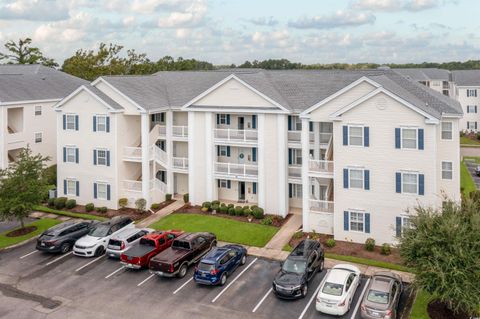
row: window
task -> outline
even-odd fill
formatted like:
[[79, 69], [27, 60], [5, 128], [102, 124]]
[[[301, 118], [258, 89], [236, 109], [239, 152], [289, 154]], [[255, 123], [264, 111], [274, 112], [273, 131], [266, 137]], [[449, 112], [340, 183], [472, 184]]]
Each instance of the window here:
[[302, 192], [302, 185], [300, 184], [289, 184], [289, 198], [301, 198], [303, 197]]
[[302, 158], [301, 149], [289, 149], [289, 164], [292, 165], [302, 165]]
[[449, 161], [442, 161], [442, 179], [451, 180], [453, 179], [453, 163]]
[[97, 157], [96, 161], [97, 165], [107, 165], [107, 151], [105, 150], [97, 150], [96, 155], [97, 153]]
[[363, 127], [359, 126], [349, 126], [349, 145], [362, 146], [363, 146]]
[[69, 195], [76, 196], [77, 192], [77, 183], [76, 181], [71, 179], [67, 179], [66, 182], [66, 195]]
[[363, 189], [364, 187], [364, 171], [361, 169], [349, 169], [349, 182], [350, 188], [358, 188]]
[[405, 193], [417, 194], [418, 192], [418, 174], [412, 173], [402, 173], [402, 192]]
[[453, 134], [452, 135], [453, 129], [453, 123], [451, 122], [442, 122], [441, 125], [441, 130], [442, 128], [441, 134], [441, 138], [444, 140], [452, 140]]
[[219, 124], [227, 125], [227, 114], [219, 114]]
[[228, 156], [228, 146], [219, 146], [219, 156], [226, 156], [224, 157]]
[[417, 149], [417, 129], [413, 128], [402, 128], [401, 130], [401, 134], [402, 148], [411, 149]]
[[220, 179], [219, 182], [219, 186], [220, 188], [224, 188], [226, 189], [230, 188], [229, 185], [230, 184], [228, 180]]
[[35, 116], [39, 116], [42, 115], [42, 106], [35, 106]]
[[106, 194], [108, 193], [107, 188], [108, 188], [106, 183], [97, 183], [97, 198], [103, 200], [107, 200], [108, 195]]
[[475, 105], [467, 105], [467, 113], [477, 113], [477, 106]]
[[350, 230], [353, 231], [364, 232], [364, 213], [360, 212], [350, 212]]
[[475, 122], [467, 121], [467, 129], [472, 130], [476, 130], [477, 126], [477, 122]]
[[107, 130], [107, 117], [103, 115], [97, 115], [96, 118], [96, 131], [101, 132], [106, 132]]
[[396, 237], [401, 237], [405, 229], [410, 229], [411, 227], [411, 225], [410, 218], [406, 216], [397, 216], [396, 219], [396, 228], [395, 226]]
[[40, 132], [36, 133], [35, 132], [34, 138], [35, 136], [35, 143], [41, 143], [42, 141], [42, 137], [44, 135]]
[[467, 89], [467, 97], [477, 97], [477, 90], [475, 89]]
[[154, 113], [156, 114], [152, 114], [151, 117], [152, 122], [159, 123], [164, 122], [164, 113]]
[[66, 129], [69, 130], [76, 130], [76, 115], [71, 114], [67, 114], [65, 117], [66, 121]]
[[76, 159], [77, 153], [76, 148], [74, 147], [66, 147], [65, 150], [66, 155], [65, 157], [65, 161], [69, 163], [76, 163], [77, 161], [77, 157]]

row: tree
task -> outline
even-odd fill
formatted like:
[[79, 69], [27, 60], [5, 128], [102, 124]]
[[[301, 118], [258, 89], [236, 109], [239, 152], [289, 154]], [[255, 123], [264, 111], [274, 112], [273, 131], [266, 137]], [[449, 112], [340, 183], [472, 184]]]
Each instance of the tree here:
[[445, 202], [444, 207], [438, 211], [431, 208], [417, 207], [414, 215], [410, 220], [411, 228], [403, 230], [403, 234], [400, 240], [400, 253], [408, 265], [415, 270], [415, 285], [433, 295], [455, 312], [465, 312], [474, 316], [480, 309], [480, 201], [476, 201], [466, 197], [460, 205], [450, 201]]
[[44, 57], [42, 53], [39, 48], [30, 46], [32, 42], [31, 38], [26, 38], [24, 39], [19, 39], [18, 43], [12, 40], [8, 41], [4, 46], [7, 50], [7, 53], [0, 53], [0, 60], [7, 60], [7, 63], [12, 64], [35, 64], [39, 63], [51, 67], [57, 67], [58, 65], [53, 59]]
[[24, 226], [24, 220], [32, 210], [34, 206], [40, 204], [48, 190], [48, 186], [45, 174], [46, 162], [50, 159], [41, 155], [32, 155], [32, 151], [28, 147], [21, 150], [17, 161], [5, 169], [0, 170], [0, 216], [6, 219], [16, 219], [21, 223], [22, 229]]

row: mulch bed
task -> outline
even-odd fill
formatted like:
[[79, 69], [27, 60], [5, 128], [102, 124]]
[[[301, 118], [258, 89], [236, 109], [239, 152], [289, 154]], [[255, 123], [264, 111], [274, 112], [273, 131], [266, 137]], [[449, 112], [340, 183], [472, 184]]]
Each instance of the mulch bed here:
[[324, 234], [302, 233], [303, 234], [301, 237], [293, 236], [289, 243], [290, 247], [295, 247], [301, 240], [305, 239], [310, 235], [311, 239], [312, 238], [318, 237], [323, 246], [325, 252], [328, 252], [340, 255], [352, 256], [382, 261], [390, 263], [402, 265], [402, 260], [399, 253], [398, 249], [391, 247], [391, 255], [384, 255], [380, 254], [381, 248], [380, 246], [376, 246], [374, 251], [368, 251], [364, 249], [364, 244], [362, 244], [336, 240], [335, 246], [331, 248], [327, 247], [326, 244], [327, 239], [333, 238], [333, 236]]
[[68, 209], [64, 208], [63, 210], [71, 212], [87, 214], [109, 218], [117, 216], [127, 216], [131, 218], [136, 221], [141, 220], [153, 214], [150, 211], [140, 212], [135, 209], [131, 208], [127, 208], [116, 210], [108, 209], [106, 213], [100, 213], [95, 210], [90, 212], [85, 212], [85, 206], [81, 205], [78, 205], [72, 209]]
[[28, 226], [26, 227], [14, 230], [6, 234], [6, 237], [19, 237], [28, 234], [37, 230], [37, 227], [35, 226]]
[[[193, 206], [186, 204], [172, 213], [193, 214], [199, 214], [203, 215], [214, 216], [224, 218], [231, 219], [243, 222], [249, 222], [257, 224], [261, 224], [262, 219], [256, 219], [254, 218], [249, 221], [247, 216], [234, 216], [217, 212], [215, 215], [211, 212], [205, 212], [201, 210], [201, 206], [197, 205]], [[281, 216], [265, 214], [265, 217], [270, 216], [272, 217], [272, 222], [271, 226], [280, 227], [287, 222], [291, 215], [292, 214], [288, 214], [285, 218], [279, 217]]]
[[159, 203], [159, 208], [155, 209], [151, 209], [155, 212], [157, 212], [162, 209], [175, 202], [175, 200], [171, 199], [173, 200], [166, 201], [162, 201], [164, 202]]
[[464, 313], [462, 313], [454, 314], [453, 311], [448, 308], [446, 304], [438, 300], [434, 300], [429, 303], [427, 307], [427, 311], [431, 319], [468, 319], [471, 317]]

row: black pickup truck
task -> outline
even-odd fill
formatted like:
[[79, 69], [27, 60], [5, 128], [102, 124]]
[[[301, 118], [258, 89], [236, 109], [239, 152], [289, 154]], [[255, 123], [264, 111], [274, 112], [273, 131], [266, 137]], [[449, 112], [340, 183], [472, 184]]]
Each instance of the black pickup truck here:
[[186, 233], [180, 236], [173, 241], [171, 246], [151, 259], [149, 264], [150, 272], [160, 276], [171, 277], [176, 276], [180, 278], [184, 277], [186, 274], [189, 266], [197, 262], [209, 251], [217, 245], [216, 237], [214, 234], [205, 232], [200, 232], [198, 233]]

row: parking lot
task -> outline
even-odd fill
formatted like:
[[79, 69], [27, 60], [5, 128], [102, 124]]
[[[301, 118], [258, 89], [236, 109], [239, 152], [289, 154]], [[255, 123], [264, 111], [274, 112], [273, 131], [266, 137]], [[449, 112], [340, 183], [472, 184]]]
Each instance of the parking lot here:
[[[20, 247], [0, 252], [0, 318], [83, 318], [87, 317], [104, 318], [157, 318], [161, 316], [170, 318], [332, 318], [315, 311], [315, 298], [318, 287], [326, 272], [319, 273], [310, 284], [307, 298], [294, 301], [278, 300], [271, 291], [271, 282], [279, 267], [278, 262], [253, 257], [249, 256], [246, 264], [235, 271], [223, 287], [210, 287], [196, 285], [192, 279], [193, 267], [185, 278], [161, 278], [149, 274], [148, 270], [137, 271], [126, 269], [116, 260], [112, 260], [104, 256], [89, 259], [77, 257], [70, 253], [63, 255], [52, 255], [35, 251], [33, 242]], [[360, 318], [360, 300], [369, 279], [363, 277], [350, 310], [343, 318]], [[402, 297], [400, 308], [404, 306], [410, 291], [406, 291]]]

